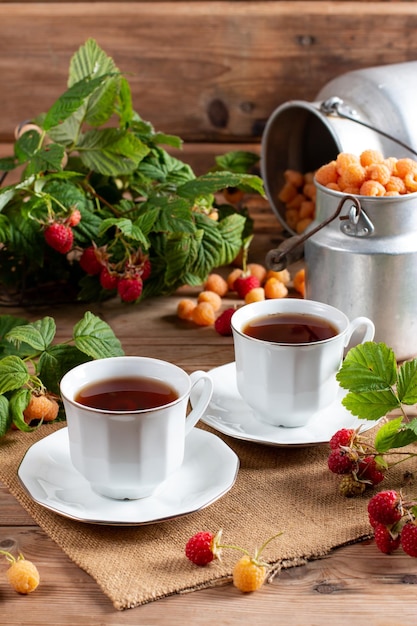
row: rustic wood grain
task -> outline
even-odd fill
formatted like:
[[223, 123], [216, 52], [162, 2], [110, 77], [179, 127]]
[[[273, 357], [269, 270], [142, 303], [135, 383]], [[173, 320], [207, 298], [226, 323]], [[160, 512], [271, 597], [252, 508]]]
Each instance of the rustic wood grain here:
[[187, 141], [234, 142], [257, 141], [269, 116], [279, 104], [292, 99], [312, 100], [325, 83], [344, 72], [365, 67], [414, 60], [416, 56], [415, 33], [417, 22], [417, 4], [413, 2], [286, 1], [270, 2], [70, 2], [41, 3], [29, 2], [0, 4], [0, 88], [2, 96], [2, 113], [0, 119], [0, 141], [9, 141], [17, 124], [48, 109], [65, 88], [70, 57], [89, 37], [94, 37], [131, 81], [135, 107], [144, 119], [151, 121], [157, 129], [177, 134]]

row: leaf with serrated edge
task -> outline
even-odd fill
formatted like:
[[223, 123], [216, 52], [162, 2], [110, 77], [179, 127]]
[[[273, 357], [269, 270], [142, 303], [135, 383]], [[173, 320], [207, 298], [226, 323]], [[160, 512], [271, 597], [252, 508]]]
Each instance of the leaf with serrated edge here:
[[108, 324], [90, 312], [86, 312], [83, 318], [74, 326], [73, 337], [77, 348], [95, 359], [105, 358], [115, 356], [122, 356], [124, 353], [120, 342], [117, 338]]
[[26, 408], [29, 402], [30, 397], [30, 393], [31, 393], [29, 389], [21, 389], [12, 394], [10, 400], [9, 407], [12, 418], [13, 424], [20, 430], [24, 432], [31, 432], [37, 429], [41, 425], [42, 421], [37, 425], [33, 427], [25, 423], [23, 412]]
[[375, 436], [374, 445], [378, 453], [382, 454], [390, 450], [390, 449], [403, 447], [417, 441], [417, 434], [413, 430], [406, 428], [402, 420], [402, 416], [391, 420], [385, 424], [381, 426]]
[[11, 425], [12, 421], [11, 416], [9, 410], [9, 402], [5, 395], [0, 395], [0, 438], [4, 436], [9, 429]]
[[0, 360], [0, 394], [20, 388], [28, 381], [30, 377], [26, 364], [18, 357], [14, 355], [10, 355]]
[[352, 414], [362, 419], [372, 420], [376, 420], [384, 416], [391, 411], [400, 407], [400, 403], [392, 390], [378, 390], [380, 391], [362, 392], [350, 392], [343, 398], [342, 403]]
[[407, 405], [412, 405], [417, 403], [417, 359], [403, 363], [398, 370], [398, 375], [397, 392], [400, 400]]
[[337, 375], [337, 379], [341, 387], [353, 391], [360, 392], [382, 390], [386, 390], [393, 386], [397, 380], [397, 365], [394, 353], [392, 349], [387, 347], [384, 343], [376, 343], [369, 341], [354, 347], [349, 350]]
[[55, 336], [56, 330], [56, 325], [54, 319], [51, 317], [47, 316], [33, 323], [15, 327], [5, 335], [6, 339], [14, 343], [19, 343], [23, 342], [29, 345], [36, 351], [43, 351], [51, 344]]
[[38, 374], [46, 388], [53, 393], [59, 393], [59, 384], [62, 377], [65, 373], [74, 367], [92, 359], [76, 347], [71, 345], [60, 344], [51, 346], [48, 350], [42, 353], [39, 360], [38, 369]]

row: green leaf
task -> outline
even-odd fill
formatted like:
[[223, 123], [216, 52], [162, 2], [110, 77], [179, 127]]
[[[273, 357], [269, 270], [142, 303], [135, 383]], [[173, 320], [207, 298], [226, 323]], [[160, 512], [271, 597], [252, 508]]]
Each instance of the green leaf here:
[[2, 338], [10, 331], [17, 326], [25, 325], [29, 323], [27, 319], [16, 316], [10, 315], [0, 315], [0, 338]]
[[5, 395], [0, 395], [0, 438], [4, 436], [8, 431], [12, 423], [12, 419], [11, 415], [9, 411], [9, 402]]
[[242, 215], [234, 213], [221, 220], [218, 224], [218, 230], [222, 237], [223, 241], [222, 253], [217, 262], [218, 266], [230, 264], [236, 257], [242, 245], [242, 238], [246, 223], [246, 218]]
[[134, 240], [142, 243], [147, 245], [147, 240], [140, 228], [128, 218], [109, 218], [102, 221], [98, 232], [99, 236], [103, 236], [108, 229], [112, 227], [116, 227], [126, 236]]
[[341, 387], [353, 391], [359, 392], [377, 390], [386, 390], [393, 386], [397, 380], [397, 364], [393, 350], [389, 348], [383, 343], [365, 342], [349, 350], [341, 367], [337, 375], [337, 379]]
[[33, 323], [15, 327], [6, 334], [5, 338], [10, 341], [16, 344], [23, 342], [29, 345], [37, 351], [43, 351], [51, 344], [55, 336], [56, 330], [56, 325], [54, 319], [48, 316]]
[[113, 356], [120, 356], [124, 354], [120, 341], [116, 337], [108, 324], [90, 312], [86, 312], [83, 318], [74, 326], [73, 337], [77, 348], [89, 356], [95, 359], [105, 358]]
[[20, 388], [27, 383], [30, 377], [26, 364], [18, 357], [14, 355], [7, 356], [0, 360], [0, 394]]
[[98, 87], [102, 85], [107, 76], [97, 76], [94, 78], [86, 77], [70, 86], [68, 90], [61, 95], [55, 102], [49, 110], [46, 115], [43, 122], [43, 128], [46, 131], [62, 123], [81, 107], [85, 101]]
[[92, 359], [87, 355], [80, 351], [77, 347], [63, 344], [60, 344], [49, 347], [47, 351], [43, 352], [40, 357], [38, 367], [38, 375], [47, 389], [53, 393], [59, 394], [59, 384], [62, 377], [65, 373], [74, 367]]
[[417, 403], [417, 359], [403, 363], [398, 370], [398, 378], [397, 391], [400, 401], [407, 405], [412, 405]]
[[252, 168], [259, 162], [260, 156], [252, 152], [244, 151], [231, 151], [215, 158], [216, 164], [223, 169], [226, 170], [237, 173], [249, 173]]
[[130, 174], [137, 168], [139, 163], [149, 153], [149, 148], [138, 139], [133, 133], [113, 128], [107, 128], [105, 129], [97, 129], [89, 131], [83, 135], [77, 145], [77, 149], [80, 153], [80, 157], [84, 165], [88, 168], [96, 172], [109, 176], [114, 176]]
[[210, 172], [191, 181], [189, 181], [178, 187], [177, 193], [183, 197], [194, 198], [209, 194], [213, 194], [227, 187], [235, 187], [242, 186], [258, 193], [264, 195], [263, 181], [258, 177], [253, 175], [233, 174], [222, 171], [217, 172]]
[[20, 430], [24, 432], [31, 432], [37, 429], [43, 421], [40, 421], [38, 425], [34, 427], [30, 426], [25, 422], [23, 412], [26, 408], [29, 402], [30, 397], [30, 393], [31, 393], [29, 389], [21, 389], [12, 394], [10, 398], [9, 408], [12, 419], [13, 424]]
[[26, 175], [36, 174], [47, 171], [53, 171], [62, 169], [62, 160], [65, 152], [64, 147], [56, 143], [50, 143], [38, 150], [31, 158], [26, 170]]
[[379, 391], [359, 392], [350, 392], [343, 398], [342, 403], [352, 414], [361, 418], [361, 419], [376, 420], [384, 416], [391, 411], [400, 407], [400, 403], [392, 390], [377, 390]]
[[2, 157], [4, 158], [0, 158], [0, 171], [6, 172], [14, 170], [19, 164], [15, 157]]
[[17, 191], [14, 186], [10, 186], [6, 187], [2, 188], [4, 189], [0, 189], [0, 210], [1, 212], [13, 198], [17, 195]]
[[374, 445], [378, 453], [382, 454], [389, 451], [390, 449], [403, 447], [417, 441], [417, 433], [408, 428], [405, 428], [401, 417], [390, 420], [379, 428], [375, 436]]

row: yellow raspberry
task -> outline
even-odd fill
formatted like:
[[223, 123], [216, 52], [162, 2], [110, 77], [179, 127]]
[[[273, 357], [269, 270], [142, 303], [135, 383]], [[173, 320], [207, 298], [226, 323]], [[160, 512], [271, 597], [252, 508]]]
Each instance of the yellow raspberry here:
[[287, 182], [295, 186], [296, 187], [302, 187], [304, 183], [304, 178], [303, 174], [296, 170], [288, 169], [284, 172], [284, 177], [286, 181]]
[[403, 158], [397, 160], [396, 167], [396, 175], [403, 179], [404, 179], [406, 175], [416, 171], [417, 167], [417, 162], [410, 158]]
[[216, 315], [212, 305], [208, 302], [199, 302], [195, 307], [192, 312], [192, 321], [200, 326], [209, 326], [214, 324], [216, 317]]
[[286, 285], [288, 285], [291, 279], [288, 269], [283, 269], [285, 270], [276, 271], [272, 270], [268, 270], [266, 278], [268, 279], [270, 278], [274, 278], [279, 281]]
[[303, 268], [299, 270], [298, 270], [295, 275], [293, 281], [293, 285], [294, 289], [304, 297], [305, 295], [305, 269]]
[[222, 299], [218, 294], [213, 291], [206, 290], [199, 293], [197, 300], [197, 303], [208, 302], [213, 308], [217, 312], [221, 307], [222, 303]]
[[220, 274], [213, 273], [208, 276], [206, 281], [204, 284], [204, 290], [212, 291], [222, 297], [226, 295], [229, 289], [227, 282]]
[[310, 217], [305, 217], [307, 218], [300, 219], [297, 223], [295, 230], [296, 230], [297, 234], [299, 234], [303, 233], [306, 229], [313, 221], [314, 220]]
[[58, 402], [54, 399], [53, 398], [49, 398], [50, 403], [50, 407], [49, 411], [46, 412], [44, 416], [44, 422], [49, 422], [53, 421], [57, 418], [59, 411], [59, 406]]
[[258, 263], [248, 263], [247, 266], [247, 270], [249, 271], [250, 275], [257, 277], [258, 279], [261, 284], [263, 283], [266, 277], [267, 272], [266, 268], [262, 265]]
[[259, 287], [251, 290], [246, 294], [244, 298], [245, 304], [249, 304], [253, 302], [256, 302], [265, 300], [265, 292], [263, 287]]
[[34, 591], [38, 587], [40, 580], [40, 575], [35, 565], [31, 561], [27, 560], [22, 555], [12, 562], [7, 572], [7, 577], [10, 584], [15, 591], [22, 594], [28, 594]]
[[307, 199], [305, 195], [302, 193], [298, 193], [292, 200], [285, 205], [286, 210], [290, 210], [294, 209], [295, 210], [299, 210], [302, 203]]
[[264, 286], [265, 296], [268, 299], [274, 299], [285, 298], [288, 294], [288, 289], [285, 284], [276, 278], [272, 277], [266, 281]]
[[192, 320], [192, 313], [197, 304], [190, 299], [183, 299], [178, 302], [177, 309], [177, 315], [180, 319], [187, 320]]
[[265, 580], [266, 570], [265, 566], [250, 558], [249, 556], [245, 555], [236, 563], [233, 569], [233, 585], [243, 592], [247, 593], [255, 591], [261, 588]]
[[354, 165], [360, 164], [359, 157], [353, 154], [345, 152], [342, 152], [337, 155], [336, 162], [336, 168], [339, 176], [351, 166]]
[[392, 175], [394, 176], [391, 176], [388, 182], [385, 186], [387, 192], [395, 192], [399, 194], [405, 194], [406, 192], [406, 187], [404, 181], [404, 180], [397, 176]]
[[391, 177], [391, 172], [389, 168], [383, 163], [378, 163], [367, 166], [366, 171], [366, 177], [370, 180], [374, 180], [379, 182], [385, 186], [389, 181]]
[[291, 183], [290, 182], [286, 182], [280, 190], [278, 196], [278, 198], [281, 202], [286, 203], [290, 202], [294, 199], [298, 192], [297, 188]]
[[384, 158], [381, 152], [377, 150], [372, 149], [368, 149], [363, 151], [360, 155], [359, 159], [362, 166], [366, 167], [372, 164], [382, 163], [384, 162]]
[[45, 416], [51, 415], [54, 409], [54, 406], [51, 401], [45, 394], [40, 395], [32, 394], [31, 395], [29, 402], [26, 408], [23, 412], [23, 415], [26, 423], [30, 424], [33, 420], [37, 420], [44, 419], [45, 421]]
[[320, 185], [326, 186], [333, 182], [333, 184], [337, 183], [338, 175], [336, 164], [335, 160], [329, 163], [322, 166], [317, 170], [315, 175], [315, 179]]
[[243, 274], [243, 270], [240, 268], [236, 268], [230, 272], [227, 278], [227, 283], [230, 290], [234, 290], [234, 284], [235, 280]]
[[360, 195], [369, 196], [381, 196], [385, 195], [385, 188], [379, 181], [373, 180], [366, 180], [362, 185], [360, 189]]

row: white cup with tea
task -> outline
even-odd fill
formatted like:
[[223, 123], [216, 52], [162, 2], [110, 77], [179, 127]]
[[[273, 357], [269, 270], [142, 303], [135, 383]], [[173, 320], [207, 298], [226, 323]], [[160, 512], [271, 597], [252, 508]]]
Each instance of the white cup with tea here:
[[[67, 420], [70, 456], [73, 465], [86, 479], [96, 493], [115, 499], [136, 499], [151, 496], [160, 485], [182, 465], [184, 457], [185, 439], [202, 416], [210, 401], [213, 390], [212, 379], [202, 371], [193, 372], [190, 376], [178, 366], [163, 360], [138, 356], [121, 356], [90, 361], [75, 367], [63, 376], [60, 387]], [[187, 416], [190, 393], [198, 382], [198, 399]]]
[[328, 407], [336, 400], [339, 387], [335, 376], [341, 365], [345, 350], [353, 336], [356, 344], [373, 340], [375, 329], [373, 322], [366, 317], [358, 317], [350, 321], [344, 313], [333, 306], [309, 300], [288, 298], [267, 300], [244, 305], [233, 314], [231, 322], [235, 353], [237, 385], [239, 393], [253, 410], [257, 419], [276, 426], [293, 427], [304, 426], [314, 415]]

